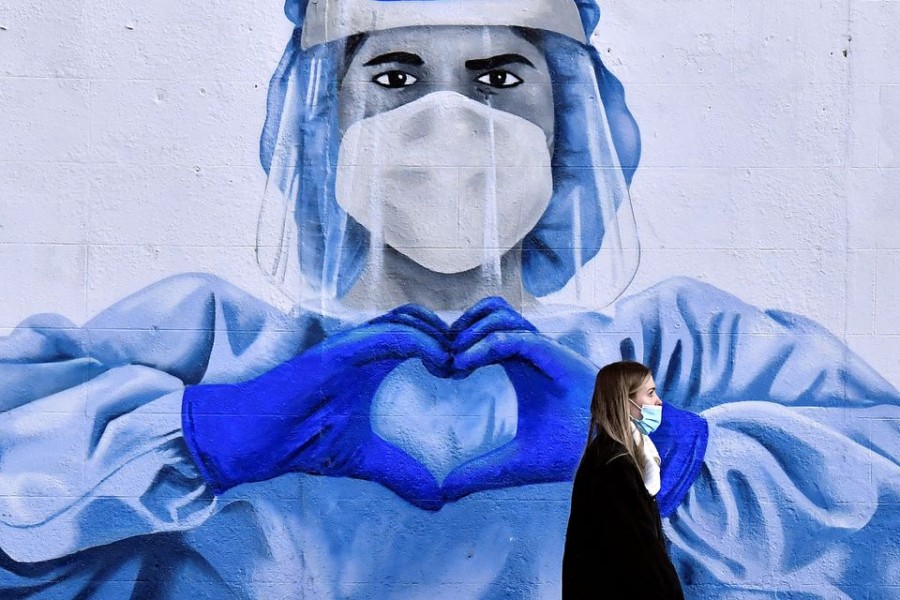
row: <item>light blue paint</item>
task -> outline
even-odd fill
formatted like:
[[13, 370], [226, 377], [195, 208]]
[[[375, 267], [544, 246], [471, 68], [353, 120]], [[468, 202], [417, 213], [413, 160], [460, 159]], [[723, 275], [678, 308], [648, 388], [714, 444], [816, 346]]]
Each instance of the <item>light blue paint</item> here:
[[[3, 373], [21, 384], [4, 390], [5, 423], [31, 418], [32, 435], [27, 440], [8, 427], [3, 429], [3, 484], [8, 491], [17, 477], [39, 474], [62, 485], [92, 474], [68, 471], [51, 457], [78, 449], [73, 437], [85, 423], [120, 423], [118, 430], [105, 425], [106, 444], [89, 444], [95, 460], [108, 463], [107, 485], [120, 490], [146, 490], [136, 495], [104, 498], [64, 499], [58, 510], [29, 509], [36, 517], [22, 519], [9, 496], [3, 500], [3, 587], [21, 592], [47, 585], [49, 597], [68, 597], [95, 585], [98, 598], [142, 597], [183, 598], [213, 594], [267, 597], [265, 592], [330, 597], [374, 598], [415, 588], [442, 597], [504, 597], [511, 585], [524, 596], [554, 587], [568, 507], [569, 482], [510, 487], [473, 493], [436, 511], [419, 509], [378, 483], [289, 473], [270, 481], [237, 487], [221, 496], [212, 515], [204, 511], [212, 500], [178, 438], [150, 440], [143, 455], [135, 455], [127, 441], [128, 427], [147, 422], [181, 386], [231, 379], [248, 380], [314, 345], [323, 332], [329, 337], [352, 326], [311, 316], [287, 317], [223, 282], [208, 277], [186, 276], [165, 281], [117, 304], [80, 329], [50, 316], [33, 318], [0, 343]], [[666, 524], [674, 560], [693, 598], [715, 593], [754, 598], [745, 586], [762, 586], [757, 596], [775, 597], [775, 590], [801, 592], [825, 599], [853, 589], [889, 590], [899, 491], [898, 393], [825, 330], [800, 317], [762, 312], [714, 288], [688, 280], [675, 280], [619, 302], [616, 318], [589, 313], [536, 317], [533, 323], [566, 348], [594, 364], [635, 357], [651, 366], [670, 406], [700, 412], [709, 424], [709, 445], [696, 482]], [[214, 327], [216, 315], [237, 310], [260, 326], [235, 354], [227, 326]], [[45, 417], [45, 407], [82, 407], [85, 395], [104, 401], [78, 410], [69, 422]], [[409, 429], [428, 426], [428, 419], [409, 415]], [[157, 465], [155, 471], [127, 469], [143, 461]], [[542, 452], [558, 452], [550, 433]], [[587, 400], [572, 420], [582, 426]], [[52, 382], [33, 374], [53, 372]], [[110, 389], [102, 399], [90, 391]]]

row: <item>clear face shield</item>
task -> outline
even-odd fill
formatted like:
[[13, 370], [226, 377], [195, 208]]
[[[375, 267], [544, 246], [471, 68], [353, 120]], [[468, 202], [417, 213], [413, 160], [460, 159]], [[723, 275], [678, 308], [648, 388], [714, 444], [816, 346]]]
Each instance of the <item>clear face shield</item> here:
[[[423, 23], [370, 31], [331, 27], [331, 35], [316, 39], [312, 33], [330, 30], [328, 26], [307, 27], [322, 16], [307, 14], [307, 26], [289, 47], [270, 88], [269, 116], [262, 144], [263, 161], [269, 175], [258, 227], [257, 256], [261, 268], [294, 305], [326, 314], [379, 314], [410, 301], [448, 314], [461, 312], [485, 296], [499, 295], [521, 310], [552, 305], [598, 310], [613, 302], [631, 282], [639, 262], [639, 248], [628, 188], [608, 120], [592, 49], [571, 37], [571, 15], [551, 31], [539, 31], [513, 19], [513, 26], [486, 24], [484, 15], [469, 17], [481, 24], [445, 23], [432, 14], [430, 27]], [[408, 4], [382, 1], [378, 6]], [[334, 23], [354, 23], [350, 17]]]

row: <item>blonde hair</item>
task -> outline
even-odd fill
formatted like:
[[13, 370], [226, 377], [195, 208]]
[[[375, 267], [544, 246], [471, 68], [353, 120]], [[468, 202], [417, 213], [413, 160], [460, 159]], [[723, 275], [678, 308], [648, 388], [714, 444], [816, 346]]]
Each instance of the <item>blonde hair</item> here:
[[644, 475], [643, 444], [642, 435], [636, 443], [633, 435], [629, 404], [647, 378], [653, 374], [644, 364], [631, 361], [622, 361], [605, 365], [597, 374], [591, 405], [591, 414], [586, 449], [595, 438], [603, 433], [623, 446], [642, 476]]

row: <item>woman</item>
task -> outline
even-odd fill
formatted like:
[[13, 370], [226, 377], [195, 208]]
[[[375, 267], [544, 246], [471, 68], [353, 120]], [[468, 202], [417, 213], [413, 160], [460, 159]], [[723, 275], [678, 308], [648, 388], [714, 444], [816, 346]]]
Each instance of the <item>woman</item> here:
[[680, 581], [665, 548], [659, 512], [654, 496], [660, 491], [660, 471], [659, 454], [648, 436], [661, 424], [662, 402], [656, 394], [656, 385], [649, 369], [638, 362], [623, 361], [606, 365], [598, 372], [592, 400], [588, 442], [575, 478], [563, 562], [563, 599], [597, 597], [600, 585], [609, 584], [613, 590], [630, 589], [628, 596], [660, 599], [683, 598]]

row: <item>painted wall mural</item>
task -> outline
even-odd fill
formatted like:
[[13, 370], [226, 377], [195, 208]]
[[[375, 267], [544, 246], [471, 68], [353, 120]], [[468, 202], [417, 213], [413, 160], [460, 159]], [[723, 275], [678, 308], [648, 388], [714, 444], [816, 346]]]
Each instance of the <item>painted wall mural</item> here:
[[[571, 481], [586, 439], [590, 392], [598, 366], [624, 358], [650, 365], [665, 401], [663, 426], [652, 436], [662, 456], [662, 487], [658, 499], [671, 554], [689, 598], [899, 598], [900, 590], [900, 392], [837, 334], [797, 312], [758, 307], [676, 266], [653, 286], [637, 286], [643, 234], [630, 191], [642, 173], [641, 152], [655, 142], [630, 111], [633, 95], [607, 65], [596, 31], [601, 11], [593, 0], [318, 0], [287, 0], [284, 11], [294, 29], [269, 84], [259, 151], [265, 186], [257, 223], [236, 223], [241, 232], [255, 226], [255, 240], [236, 249], [256, 261], [271, 296], [247, 292], [252, 276], [198, 268], [164, 277], [91, 312], [83, 321], [39, 310], [0, 336], [0, 597], [33, 598], [557, 598]], [[195, 209], [212, 213], [232, 202], [212, 192], [191, 209], [176, 204], [160, 215], [135, 202], [122, 209], [137, 222], [165, 223]], [[126, 162], [87, 179], [92, 198], [133, 167]], [[29, 179], [12, 155], [4, 157], [6, 185]], [[97, 261], [108, 244], [88, 243], [86, 261]], [[90, 108], [90, 139], [103, 138]], [[153, 104], [168, 102], [163, 87], [152, 90]], [[88, 99], [103, 87], [102, 77], [87, 86]]]

